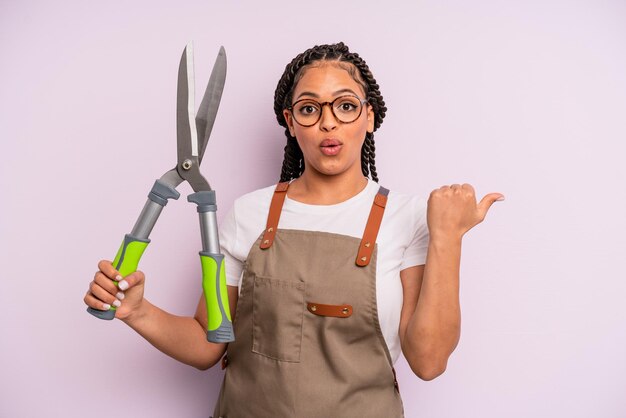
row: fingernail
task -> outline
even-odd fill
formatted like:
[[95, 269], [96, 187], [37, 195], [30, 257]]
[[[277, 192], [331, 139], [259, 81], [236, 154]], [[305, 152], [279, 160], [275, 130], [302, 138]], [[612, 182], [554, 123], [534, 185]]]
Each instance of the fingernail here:
[[122, 292], [118, 292], [116, 295], [117, 299], [119, 300], [123, 300], [125, 298], [125, 294]]
[[124, 290], [128, 289], [129, 285], [127, 281], [126, 280], [122, 280], [118, 282], [118, 285], [119, 289]]
[[122, 276], [118, 274], [115, 279], [117, 282], [118, 280], [118, 282], [123, 280], [123, 277]]
[[109, 304], [103, 303], [103, 310], [108, 310], [112, 307]]
[[505, 199], [505, 197], [503, 196], [500, 197], [495, 200], [498, 201], [504, 201]]
[[120, 301], [116, 299], [113, 303], [114, 306], [119, 308], [121, 306], [121, 302]]

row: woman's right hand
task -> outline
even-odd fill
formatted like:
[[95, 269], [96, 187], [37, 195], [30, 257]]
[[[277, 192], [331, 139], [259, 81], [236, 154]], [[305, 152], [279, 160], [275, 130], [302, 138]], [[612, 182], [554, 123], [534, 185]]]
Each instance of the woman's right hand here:
[[[122, 278], [109, 260], [101, 260], [98, 264], [98, 270], [95, 274], [93, 279], [85, 296], [84, 301], [89, 307], [100, 310], [107, 310], [112, 306], [117, 307], [115, 317], [122, 320], [127, 319], [140, 309], [143, 300], [145, 276], [140, 270]], [[117, 286], [113, 280], [118, 281]]]

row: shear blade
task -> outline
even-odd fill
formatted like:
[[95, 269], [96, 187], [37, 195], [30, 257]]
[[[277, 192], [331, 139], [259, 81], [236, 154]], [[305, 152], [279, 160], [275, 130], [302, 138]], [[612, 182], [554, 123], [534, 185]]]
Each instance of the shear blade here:
[[206, 89], [196, 117], [197, 135], [199, 147], [199, 151], [198, 158], [201, 163], [215, 120], [225, 83], [227, 68], [227, 62], [225, 50], [223, 46], [221, 46], [217, 57]]
[[178, 74], [177, 95], [177, 133], [178, 165], [182, 164], [186, 160], [198, 156], [198, 150], [197, 129], [195, 123], [194, 84], [193, 61], [193, 48], [190, 42], [185, 48], [181, 57]]
[[177, 139], [178, 163], [176, 168], [180, 176], [189, 182], [195, 191], [204, 190], [210, 190], [210, 186], [199, 170], [199, 166], [211, 133], [219, 106], [225, 82], [226, 70], [226, 58], [225, 49], [221, 47], [217, 57], [206, 89], [200, 107], [198, 116], [195, 115], [194, 94], [193, 48], [190, 42], [184, 50], [179, 64], [177, 102]]
[[215, 121], [225, 83], [227, 67], [226, 54], [223, 45], [220, 49], [214, 64], [211, 75], [203, 96], [197, 116], [194, 112], [194, 95], [193, 48], [191, 43], [185, 47], [180, 61], [178, 77], [177, 113], [178, 153], [178, 164], [182, 164], [186, 160], [196, 156], [199, 164], [201, 162]]

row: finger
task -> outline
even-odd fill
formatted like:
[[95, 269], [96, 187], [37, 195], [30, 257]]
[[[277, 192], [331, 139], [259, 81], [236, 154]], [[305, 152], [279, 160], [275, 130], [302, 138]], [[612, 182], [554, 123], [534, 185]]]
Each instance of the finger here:
[[145, 276], [142, 272], [138, 270], [125, 277], [125, 278], [118, 283], [118, 288], [124, 291], [132, 287], [144, 282]]
[[476, 199], [475, 192], [473, 186], [467, 183], [465, 183], [461, 185], [459, 190], [458, 191], [463, 194], [463, 196], [474, 201], [474, 204], [476, 204]]
[[88, 306], [95, 309], [100, 310], [105, 310], [105, 311], [110, 309], [111, 305], [103, 302], [101, 301], [95, 297], [89, 292], [85, 295], [84, 299], [84, 303]]
[[109, 279], [118, 281], [122, 279], [121, 275], [119, 273], [113, 266], [110, 260], [101, 260], [98, 264], [98, 266], [99, 270], [105, 274]]
[[504, 200], [504, 196], [500, 193], [491, 193], [484, 196], [481, 200], [478, 205], [478, 210], [481, 215], [481, 220], [485, 217], [487, 212], [493, 203], [497, 200]]
[[89, 289], [89, 293], [85, 297], [86, 300], [87, 296], [92, 296], [100, 302], [101, 307], [96, 309], [103, 309], [103, 303], [109, 305], [109, 307], [112, 305], [118, 307], [121, 305], [121, 302], [113, 295], [107, 291], [98, 284], [92, 281]]
[[450, 188], [453, 189], [460, 189], [461, 187], [461, 185], [459, 184], [454, 184], [450, 185]]
[[116, 294], [119, 290], [116, 285], [115, 282], [108, 277], [103, 274], [102, 272], [98, 271], [94, 276], [94, 282], [107, 291], [112, 294]]

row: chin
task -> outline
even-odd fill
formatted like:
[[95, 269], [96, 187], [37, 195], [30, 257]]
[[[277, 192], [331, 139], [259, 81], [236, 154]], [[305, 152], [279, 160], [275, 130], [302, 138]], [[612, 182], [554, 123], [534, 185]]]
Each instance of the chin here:
[[323, 174], [331, 175], [343, 172], [346, 168], [344, 167], [336, 161], [321, 161], [316, 164], [310, 165], [314, 170]]
[[[346, 162], [342, 161], [338, 158], [329, 159], [325, 159], [312, 162], [305, 162], [305, 167], [314, 171], [316, 174], [330, 177], [344, 174], [350, 171], [355, 168], [350, 164], [346, 164]], [[361, 173], [360, 160], [353, 163], [358, 165], [358, 172]]]
[[348, 171], [344, 168], [342, 168], [334, 167], [330, 168], [326, 167], [327, 168], [322, 168], [320, 169], [316, 168], [315, 171], [322, 175], [330, 177], [340, 175], [345, 173]]

